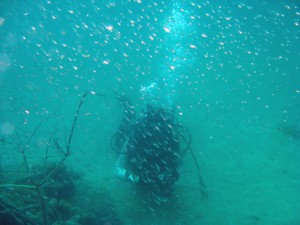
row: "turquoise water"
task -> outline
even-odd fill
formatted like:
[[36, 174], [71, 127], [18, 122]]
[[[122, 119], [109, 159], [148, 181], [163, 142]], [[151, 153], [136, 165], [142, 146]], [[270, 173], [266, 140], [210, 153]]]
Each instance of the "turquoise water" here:
[[[83, 94], [90, 89], [102, 96], [88, 94], [81, 108], [71, 144], [71, 154], [64, 163], [72, 171], [79, 173], [81, 178], [76, 183], [77, 193], [70, 203], [75, 209], [83, 205], [83, 213], [93, 213], [105, 195], [115, 207], [122, 224], [188, 224], [223, 225], [240, 224], [295, 225], [300, 224], [300, 174], [299, 170], [300, 152], [300, 81], [299, 77], [300, 47], [300, 7], [297, 1], [194, 1], [95, 1], [0, 1], [0, 101], [1, 173], [4, 178], [2, 183], [14, 183], [17, 177], [27, 176], [20, 150], [20, 139], [24, 145], [38, 125], [43, 121], [26, 147], [26, 156], [31, 171], [45, 163], [45, 153], [48, 148], [51, 156], [46, 161], [60, 162], [60, 156], [53, 140], [64, 148], [70, 132], [75, 112]], [[176, 185], [175, 194], [170, 203], [153, 207], [146, 204], [134, 191], [134, 185], [117, 179], [113, 173], [116, 157], [110, 146], [110, 140], [122, 119], [123, 113], [113, 91], [129, 96], [138, 112], [148, 102], [169, 107], [175, 107], [178, 120], [192, 135], [192, 148], [197, 158], [208, 193], [208, 199], [200, 199], [197, 172], [191, 155], [187, 153], [182, 164], [180, 179]], [[150, 86], [154, 82], [157, 86], [145, 94], [140, 88]], [[77, 224], [73, 213], [63, 224]]]

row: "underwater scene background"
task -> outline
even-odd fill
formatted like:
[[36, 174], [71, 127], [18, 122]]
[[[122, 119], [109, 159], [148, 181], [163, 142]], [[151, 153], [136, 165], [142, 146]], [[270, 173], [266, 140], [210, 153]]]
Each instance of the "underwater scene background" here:
[[[300, 225], [300, 116], [300, 81], [299, 77], [300, 55], [300, 10], [299, 2], [290, 0], [276, 1], [267, 0], [211, 1], [96, 0], [80, 1], [26, 0], [22, 1], [2, 0], [0, 4], [0, 156], [0, 224], [111, 224], [212, 225]], [[192, 135], [191, 147], [198, 162], [207, 193], [207, 198], [201, 198], [197, 171], [192, 154], [187, 151], [180, 167], [180, 177], [175, 186], [174, 194], [168, 202], [156, 205], [149, 204], [136, 194], [135, 185], [117, 178], [114, 173], [114, 167], [117, 157], [110, 143], [124, 115], [115, 93], [123, 94], [131, 100], [137, 112], [143, 110], [148, 103], [174, 109], [178, 122]], [[80, 111], [76, 111], [82, 99]]]

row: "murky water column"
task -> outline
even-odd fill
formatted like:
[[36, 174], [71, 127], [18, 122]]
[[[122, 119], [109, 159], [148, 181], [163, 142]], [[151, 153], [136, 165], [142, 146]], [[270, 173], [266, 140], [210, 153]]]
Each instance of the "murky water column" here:
[[190, 50], [194, 48], [194, 45], [192, 44], [190, 39], [193, 32], [193, 27], [192, 22], [193, 18], [188, 11], [183, 8], [181, 3], [176, 2], [172, 4], [172, 8], [169, 12], [169, 14], [163, 22], [162, 27], [164, 33], [161, 48], [163, 55], [162, 61], [158, 71], [157, 80], [149, 85], [148, 87], [142, 87], [141, 92], [147, 101], [170, 110], [174, 109], [176, 100], [177, 86], [178, 82], [180, 82], [182, 75], [182, 69], [193, 62], [193, 58]]

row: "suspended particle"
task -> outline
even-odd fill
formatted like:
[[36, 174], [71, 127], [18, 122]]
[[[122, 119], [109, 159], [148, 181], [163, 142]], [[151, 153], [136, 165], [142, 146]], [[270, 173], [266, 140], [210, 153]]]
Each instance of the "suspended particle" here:
[[166, 27], [164, 27], [165, 32], [169, 33], [170, 31], [170, 29]]
[[109, 25], [105, 26], [106, 29], [110, 31], [114, 30], [113, 29], [113, 26], [112, 25]]

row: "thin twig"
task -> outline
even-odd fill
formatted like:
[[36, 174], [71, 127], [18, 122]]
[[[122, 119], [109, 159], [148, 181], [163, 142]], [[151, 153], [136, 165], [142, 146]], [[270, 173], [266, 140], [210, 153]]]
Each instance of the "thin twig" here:
[[30, 185], [26, 185], [12, 184], [2, 184], [1, 183], [0, 188], [28, 188], [32, 189], [36, 188], [36, 186]]
[[70, 146], [72, 139], [73, 135], [76, 122], [82, 105], [87, 95], [91, 94], [95, 95], [104, 96], [99, 94], [98, 94], [92, 91], [87, 91], [82, 97], [76, 111], [73, 121], [71, 131], [69, 137], [67, 146], [67, 150], [66, 154], [69, 155], [70, 155]]
[[[208, 196], [206, 191], [206, 187], [203, 180], [201, 173], [200, 167], [193, 150], [192, 149], [190, 145], [191, 143], [187, 141], [185, 137], [180, 133], [176, 127], [175, 128], [180, 136], [187, 146], [186, 151], [185, 149], [184, 153], [188, 150], [190, 150], [194, 162], [198, 173], [199, 185], [200, 192], [203, 199], [207, 199]], [[191, 142], [191, 139], [190, 140]]]
[[[31, 172], [29, 170], [28, 162], [25, 153], [26, 148], [28, 147], [31, 141], [31, 140], [37, 131], [40, 127], [42, 125], [43, 121], [41, 121], [36, 127], [31, 134], [27, 141], [25, 146], [23, 146], [22, 141], [17, 131], [16, 133], [19, 140], [19, 144], [21, 148], [21, 152], [25, 166], [27, 173]], [[46, 206], [44, 199], [44, 198], [40, 189], [40, 185], [39, 187], [34, 181], [33, 178], [30, 178], [30, 182], [34, 188], [37, 194], [40, 205], [42, 212], [42, 220], [44, 225], [47, 225], [47, 221]], [[25, 184], [24, 188], [26, 186]]]
[[27, 141], [25, 146], [28, 146], [32, 138], [35, 134], [38, 129], [39, 129], [43, 122], [44, 121], [40, 121], [40, 123], [39, 123], [31, 134]]
[[75, 127], [80, 110], [83, 103], [87, 95], [91, 94], [100, 96], [104, 96], [91, 91], [87, 91], [81, 98], [80, 102], [78, 106], [75, 114], [74, 117], [71, 130], [68, 141], [67, 148], [66, 152], [63, 151], [58, 142], [56, 139], [53, 139], [55, 146], [59, 152], [63, 154], [63, 156], [59, 164], [40, 182], [38, 186], [42, 186], [55, 172], [58, 168], [62, 166], [63, 162], [70, 156], [70, 148], [72, 139], [74, 132]]

